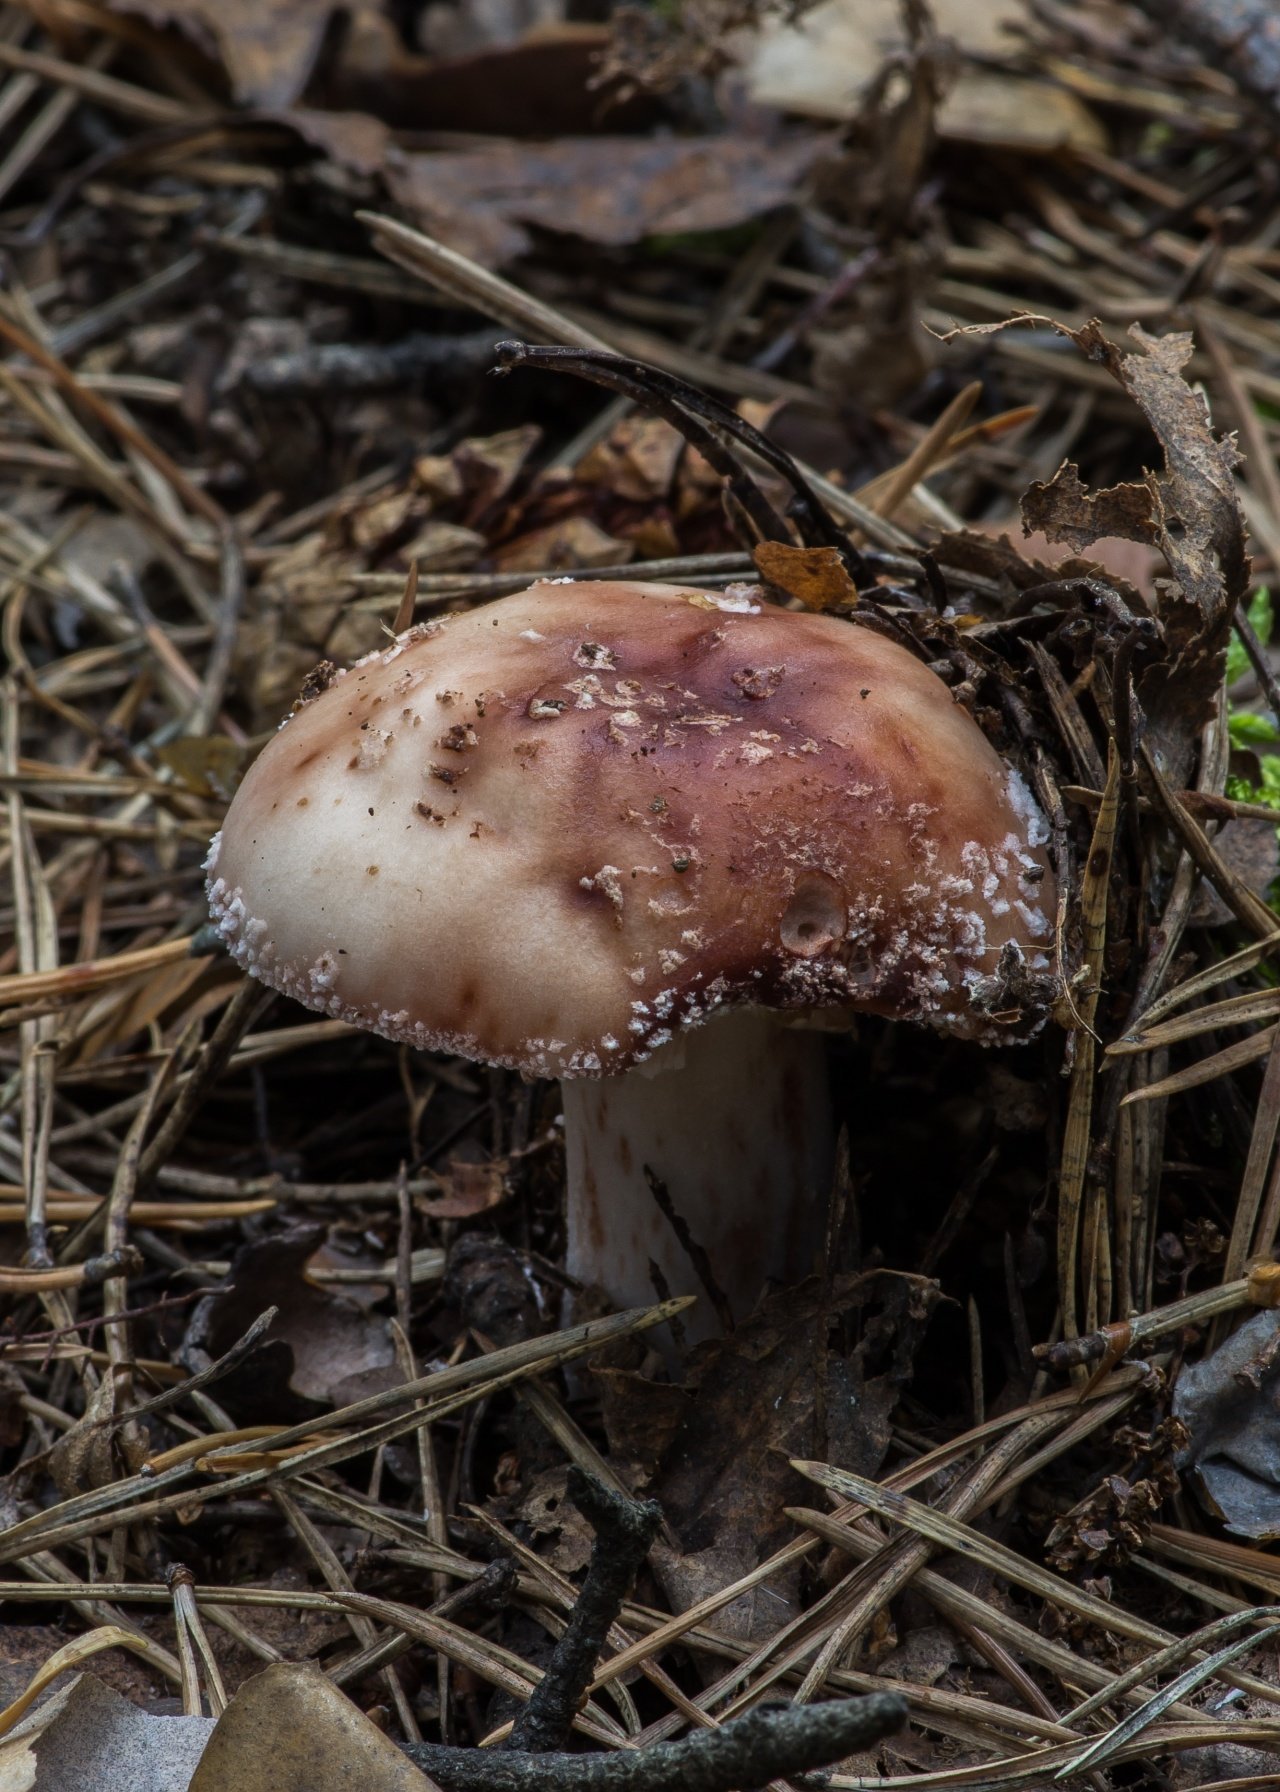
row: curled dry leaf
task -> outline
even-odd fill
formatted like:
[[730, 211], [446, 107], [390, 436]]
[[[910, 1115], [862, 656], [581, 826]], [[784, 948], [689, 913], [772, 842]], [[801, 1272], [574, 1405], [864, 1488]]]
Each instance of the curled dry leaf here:
[[1186, 771], [1198, 721], [1207, 721], [1221, 692], [1225, 655], [1235, 605], [1248, 588], [1249, 571], [1244, 521], [1234, 483], [1239, 457], [1232, 437], [1215, 437], [1204, 398], [1182, 375], [1193, 345], [1190, 333], [1177, 332], [1155, 339], [1135, 324], [1129, 334], [1137, 350], [1124, 350], [1107, 340], [1096, 321], [1077, 331], [1062, 330], [1091, 361], [1103, 365], [1140, 408], [1164, 450], [1164, 470], [1147, 472], [1141, 481], [1090, 492], [1074, 467], [1066, 463], [1049, 482], [1033, 484], [1022, 501], [1025, 526], [1084, 553], [1101, 537], [1117, 537], [1154, 546], [1162, 555], [1173, 578], [1158, 582], [1157, 614], [1164, 634], [1165, 654], [1139, 678], [1138, 693], [1153, 733], [1177, 778]]
[[301, 1226], [248, 1245], [232, 1260], [229, 1290], [209, 1295], [195, 1307], [183, 1346], [182, 1357], [194, 1373], [222, 1354], [269, 1305], [280, 1308], [269, 1337], [220, 1384], [220, 1396], [243, 1421], [279, 1419], [284, 1412], [299, 1418], [319, 1405], [339, 1405], [401, 1382], [387, 1319], [366, 1312], [352, 1299], [319, 1288], [306, 1278], [306, 1264], [322, 1242], [322, 1227]]
[[225, 67], [235, 98], [242, 103], [264, 107], [287, 106], [301, 95], [313, 68], [335, 7], [322, 0], [109, 0], [112, 10], [142, 15], [155, 25], [175, 27]]
[[220, 1717], [190, 1784], [189, 1792], [351, 1792], [351, 1788], [376, 1788], [378, 1792], [429, 1792], [430, 1782], [369, 1719], [312, 1664], [276, 1663], [243, 1684]]
[[77, 1676], [32, 1710], [0, 1744], [0, 1786], [7, 1792], [164, 1792], [186, 1792], [213, 1728], [214, 1720], [201, 1716], [160, 1716], [146, 1712], [91, 1674]]
[[393, 196], [443, 242], [488, 266], [502, 265], [530, 248], [529, 225], [617, 247], [651, 236], [705, 232], [739, 226], [786, 204], [824, 146], [815, 134], [772, 143], [759, 136], [725, 134], [706, 138], [572, 137], [540, 144], [497, 142], [466, 150], [389, 157], [386, 172]]
[[150, 1446], [145, 1432], [136, 1421], [119, 1421], [116, 1415], [116, 1381], [113, 1372], [105, 1373], [82, 1417], [54, 1443], [49, 1453], [49, 1465], [54, 1481], [64, 1498], [104, 1485], [135, 1471], [146, 1457]]
[[1189, 1470], [1207, 1506], [1232, 1533], [1266, 1541], [1280, 1535], [1280, 1311], [1267, 1309], [1248, 1321], [1208, 1358], [1183, 1369], [1174, 1391], [1173, 1412], [1188, 1427], [1189, 1441], [1176, 1460], [1179, 1468]]
[[807, 609], [819, 612], [850, 609], [858, 603], [856, 587], [836, 547], [795, 547], [773, 541], [762, 541], [753, 548], [752, 556], [760, 573], [769, 583], [797, 600]]

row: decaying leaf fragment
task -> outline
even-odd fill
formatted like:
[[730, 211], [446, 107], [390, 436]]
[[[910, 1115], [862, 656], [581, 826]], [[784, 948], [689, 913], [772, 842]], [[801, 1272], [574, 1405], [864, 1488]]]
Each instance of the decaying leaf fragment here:
[[1263, 1310], [1238, 1329], [1222, 1347], [1204, 1360], [1183, 1369], [1174, 1392], [1173, 1412], [1188, 1428], [1191, 1440], [1177, 1458], [1178, 1468], [1190, 1471], [1205, 1502], [1231, 1533], [1265, 1541], [1280, 1537], [1280, 1323], [1280, 1310]]
[[243, 1685], [219, 1720], [190, 1783], [189, 1792], [348, 1792], [355, 1787], [380, 1792], [427, 1792], [430, 1782], [364, 1714], [311, 1663], [275, 1663]]
[[1249, 570], [1243, 515], [1236, 495], [1234, 471], [1240, 462], [1233, 437], [1215, 437], [1205, 400], [1183, 375], [1194, 344], [1190, 333], [1176, 332], [1156, 339], [1134, 324], [1129, 335], [1137, 350], [1125, 350], [1108, 341], [1095, 320], [1076, 332], [1055, 324], [1093, 362], [1102, 364], [1141, 409], [1164, 451], [1164, 470], [1147, 472], [1143, 480], [1090, 493], [1069, 462], [1048, 482], [1034, 484], [1022, 501], [1024, 526], [1084, 553], [1099, 537], [1118, 537], [1154, 546], [1162, 553], [1172, 578], [1157, 580], [1157, 613], [1164, 637], [1164, 654], [1141, 675], [1137, 692], [1155, 740], [1175, 757], [1189, 753], [1197, 724], [1208, 719], [1221, 688], [1226, 648], [1235, 604], [1248, 588]]
[[195, 1372], [204, 1369], [269, 1305], [279, 1305], [279, 1313], [270, 1335], [222, 1385], [222, 1397], [250, 1422], [286, 1411], [299, 1416], [318, 1405], [337, 1404], [394, 1385], [401, 1379], [386, 1318], [364, 1312], [354, 1300], [321, 1288], [306, 1278], [306, 1263], [322, 1243], [323, 1228], [298, 1226], [247, 1245], [233, 1259], [230, 1288], [209, 1294], [194, 1309], [183, 1347], [183, 1358]]
[[754, 562], [764, 578], [812, 611], [850, 610], [857, 602], [856, 587], [837, 549], [829, 546], [797, 547], [778, 542], [762, 541], [752, 551]]
[[0, 1745], [0, 1788], [8, 1792], [164, 1792], [185, 1792], [214, 1726], [211, 1718], [199, 1716], [160, 1716], [145, 1712], [91, 1674], [78, 1676], [30, 1712]]
[[153, 25], [174, 25], [204, 50], [223, 62], [238, 102], [266, 107], [286, 106], [299, 97], [310, 75], [335, 7], [320, 0], [216, 0], [112, 0], [113, 10], [144, 15]]

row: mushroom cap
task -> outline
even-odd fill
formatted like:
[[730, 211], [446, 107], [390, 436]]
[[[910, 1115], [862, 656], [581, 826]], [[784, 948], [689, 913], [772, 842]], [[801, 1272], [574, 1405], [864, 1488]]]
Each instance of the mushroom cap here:
[[750, 588], [725, 595], [644, 583], [553, 581], [410, 630], [300, 705], [248, 771], [207, 859], [211, 910], [234, 957], [257, 977], [311, 1007], [401, 1041], [543, 1075], [592, 1075], [625, 1069], [723, 1005], [854, 1008], [951, 1027], [977, 1038], [1009, 1033], [972, 1002], [1011, 941], [1039, 969], [1053, 943], [1054, 882], [1043, 850], [1049, 832], [1027, 789], [936, 675], [904, 648], [861, 625], [764, 604]]

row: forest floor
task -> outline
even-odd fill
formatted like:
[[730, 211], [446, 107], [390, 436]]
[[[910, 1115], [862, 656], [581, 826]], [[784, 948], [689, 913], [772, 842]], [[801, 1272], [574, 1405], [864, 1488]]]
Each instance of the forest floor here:
[[[428, 1785], [386, 1739], [469, 1751], [418, 1758], [443, 1787], [538, 1788], [538, 1749], [570, 1747], [600, 1788], [776, 1784], [817, 1759], [807, 1718], [717, 1770], [660, 1751], [773, 1699], [806, 1707], [891, 1690], [907, 1702], [820, 1755], [838, 1788], [1280, 1785], [1280, 1470], [1272, 1418], [1280, 1385], [1280, 993], [1276, 972], [1280, 700], [1268, 646], [1280, 531], [1280, 76], [1267, 9], [1210, 0], [817, 5], [790, 22], [731, 0], [584, 17], [558, 0], [361, 0], [25, 0], [0, 10], [0, 1409], [0, 1733], [30, 1685], [55, 1691], [0, 1752], [82, 1762], [104, 1787]], [[996, 1051], [866, 1016], [829, 1042], [844, 1151], [823, 1267], [708, 1345], [650, 1347], [665, 1310], [614, 1316], [566, 1278], [558, 1086], [392, 1044], [247, 985], [208, 927], [202, 861], [241, 775], [323, 661], [344, 666], [403, 627], [556, 577], [619, 570], [711, 588], [761, 579], [772, 599], [890, 627], [945, 676], [1050, 817], [1060, 893], [1050, 1018], [1032, 1043]], [[495, 1750], [540, 1682], [567, 1705], [540, 1743]], [[640, 1541], [635, 1589], [598, 1583], [638, 1507], [661, 1507]], [[489, 377], [508, 338], [578, 348], [586, 358]], [[760, 546], [757, 503], [781, 518], [797, 463], [821, 499]], [[580, 1673], [553, 1644], [593, 1601], [600, 1648]], [[729, 483], [690, 440], [707, 422], [739, 458]], [[781, 450], [764, 470], [708, 397]], [[245, 1723], [194, 1765], [227, 1701]], [[326, 1759], [288, 1765], [320, 1734]]]

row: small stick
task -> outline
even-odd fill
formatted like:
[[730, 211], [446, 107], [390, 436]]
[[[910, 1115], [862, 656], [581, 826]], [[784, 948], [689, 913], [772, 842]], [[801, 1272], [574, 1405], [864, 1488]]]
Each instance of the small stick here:
[[899, 1730], [907, 1717], [907, 1702], [895, 1693], [803, 1706], [760, 1706], [714, 1729], [640, 1749], [610, 1753], [534, 1755], [418, 1743], [405, 1749], [410, 1758], [449, 1792], [728, 1792], [810, 1772], [833, 1764]]
[[56, 1268], [0, 1268], [0, 1293], [27, 1294], [76, 1287], [93, 1287], [113, 1279], [127, 1277], [141, 1270], [144, 1261], [140, 1252], [132, 1245], [96, 1256], [79, 1263]]
[[1246, 1276], [1188, 1296], [1166, 1306], [1119, 1321], [1088, 1334], [1034, 1347], [1033, 1355], [1055, 1371], [1113, 1356], [1117, 1359], [1141, 1341], [1162, 1336], [1186, 1326], [1201, 1325], [1226, 1313], [1250, 1306], [1272, 1308], [1280, 1304], [1280, 1265], [1265, 1260], [1254, 1264]]
[[496, 344], [497, 372], [504, 375], [517, 366], [528, 365], [569, 372], [617, 393], [668, 421], [725, 481], [730, 496], [738, 502], [759, 538], [792, 545], [790, 530], [750, 475], [734, 458], [716, 432], [716, 424], [705, 425], [692, 410], [686, 392], [698, 396], [694, 389], [674, 380], [675, 392], [657, 389], [656, 370], [608, 352], [555, 347], [537, 348], [517, 341]]
[[[667, 417], [671, 406], [702, 420], [713, 431], [723, 431], [759, 458], [790, 485], [794, 494], [790, 508], [805, 544], [835, 547], [855, 584], [865, 587], [874, 583], [869, 566], [832, 519], [794, 460], [729, 406], [663, 370], [604, 351], [564, 346], [536, 346], [508, 340], [495, 346], [501, 371], [524, 365], [566, 371], [621, 392]], [[675, 425], [688, 435], [687, 424], [677, 421]]]
[[564, 1631], [558, 1641], [545, 1672], [513, 1726], [504, 1751], [543, 1754], [563, 1746], [589, 1686], [600, 1652], [661, 1525], [661, 1510], [654, 1501], [637, 1502], [612, 1490], [574, 1465], [569, 1469], [568, 1492], [596, 1533], [588, 1571]]

